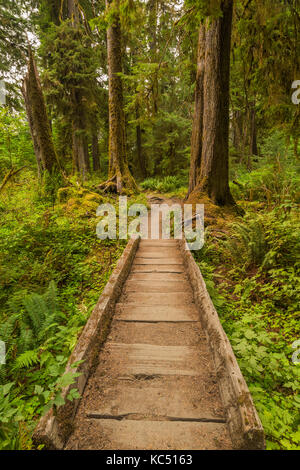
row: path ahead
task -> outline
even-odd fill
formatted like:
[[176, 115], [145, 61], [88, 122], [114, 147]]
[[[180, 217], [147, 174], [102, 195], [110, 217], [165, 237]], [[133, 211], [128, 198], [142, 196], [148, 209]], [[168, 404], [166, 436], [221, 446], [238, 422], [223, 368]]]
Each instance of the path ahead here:
[[67, 444], [68, 449], [231, 449], [232, 445], [225, 420], [225, 415], [221, 402], [214, 368], [206, 338], [199, 322], [199, 314], [194, 304], [191, 286], [184, 270], [183, 259], [176, 240], [142, 240], [115, 312], [110, 334], [99, 356], [98, 365], [89, 379], [75, 419], [74, 430]]

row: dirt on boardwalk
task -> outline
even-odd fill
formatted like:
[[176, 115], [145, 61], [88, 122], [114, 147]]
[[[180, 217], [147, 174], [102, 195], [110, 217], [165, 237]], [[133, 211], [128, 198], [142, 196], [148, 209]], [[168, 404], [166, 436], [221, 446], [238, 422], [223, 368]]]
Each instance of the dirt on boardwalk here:
[[73, 432], [65, 449], [231, 449], [232, 445], [228, 431], [223, 407], [220, 398], [216, 376], [207, 341], [199, 320], [201, 314], [194, 304], [192, 289], [184, 269], [183, 259], [176, 240], [142, 240], [139, 247], [130, 273], [116, 308], [109, 336], [98, 358], [98, 365], [89, 379], [78, 409]]

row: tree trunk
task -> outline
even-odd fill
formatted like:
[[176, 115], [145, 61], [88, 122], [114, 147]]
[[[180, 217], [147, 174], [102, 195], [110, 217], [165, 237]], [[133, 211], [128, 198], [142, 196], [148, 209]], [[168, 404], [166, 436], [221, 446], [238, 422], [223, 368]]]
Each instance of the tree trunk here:
[[130, 190], [137, 191], [137, 187], [128, 167], [126, 152], [125, 129], [125, 119], [123, 109], [123, 95], [121, 78], [118, 74], [122, 72], [121, 41], [121, 33], [119, 13], [119, 0], [106, 0], [106, 6], [114, 14], [110, 18], [111, 23], [107, 30], [108, 71], [109, 83], [109, 188], [106, 184], [105, 190], [114, 189], [120, 194], [124, 188]]
[[194, 191], [207, 194], [213, 203], [220, 205], [234, 204], [229, 188], [229, 153], [228, 149], [229, 141], [229, 100], [230, 66], [230, 53], [232, 18], [233, 0], [223, 0], [221, 3], [222, 17], [212, 20], [210, 27], [206, 27], [205, 44], [205, 64], [204, 81], [203, 135], [200, 174], [196, 181], [197, 185]]
[[71, 19], [73, 27], [79, 23], [79, 14], [78, 5], [77, 5], [75, 0], [67, 0], [68, 17]]
[[251, 111], [251, 121], [250, 140], [250, 155], [258, 155], [257, 138], [257, 132], [256, 119], [256, 115], [255, 104], [253, 104]]
[[22, 93], [24, 98], [27, 115], [35, 152], [37, 163], [39, 177], [43, 174], [44, 171], [48, 171], [50, 174], [58, 170], [59, 166], [57, 156], [54, 148], [48, 116], [39, 76], [35, 61], [31, 50], [29, 50], [28, 70], [22, 85]]
[[294, 155], [297, 160], [299, 160], [298, 148], [299, 138], [298, 136], [297, 136], [293, 138], [294, 146]]
[[93, 132], [92, 139], [92, 150], [93, 166], [93, 170], [95, 171], [99, 171], [100, 169], [99, 147], [97, 132]]
[[[137, 153], [137, 157], [140, 169], [140, 173], [142, 177], [142, 178], [146, 178], [147, 173], [146, 170], [145, 160], [142, 147], [142, 135], [141, 128], [140, 124], [136, 124], [136, 139]], [[136, 107], [136, 119], [138, 120], [140, 117], [139, 110], [139, 106], [137, 102]]]
[[[73, 116], [72, 129], [72, 147], [73, 171], [80, 173], [80, 174], [84, 180], [90, 172], [90, 164], [88, 147], [87, 126], [86, 111], [81, 92], [75, 89], [71, 89], [72, 97]], [[67, 0], [67, 11], [68, 17], [71, 21], [73, 28], [80, 28], [80, 13], [78, 1], [74, 0]]]
[[233, 113], [233, 145], [237, 152], [241, 152], [242, 143], [243, 115], [241, 111], [236, 109]]
[[205, 25], [201, 23], [199, 31], [198, 43], [197, 62], [196, 84], [195, 95], [195, 107], [194, 112], [192, 133], [191, 142], [191, 156], [189, 182], [188, 195], [195, 189], [200, 172], [203, 132], [203, 113], [204, 101], [203, 90], [205, 66]]
[[[158, 61], [157, 40], [157, 33], [158, 11], [158, 0], [149, 0], [149, 42], [151, 54], [151, 62], [155, 63]], [[152, 86], [151, 90], [152, 94], [152, 111], [154, 116], [156, 116], [158, 111], [159, 90], [158, 75], [157, 69], [153, 74], [152, 81]]]
[[76, 90], [72, 90], [73, 100], [73, 114], [72, 131], [72, 135], [73, 169], [74, 172], [79, 172], [81, 176], [85, 179], [87, 175], [90, 171], [90, 165], [88, 148], [87, 131], [87, 127], [84, 106], [83, 108], [82, 101], [80, 94]]

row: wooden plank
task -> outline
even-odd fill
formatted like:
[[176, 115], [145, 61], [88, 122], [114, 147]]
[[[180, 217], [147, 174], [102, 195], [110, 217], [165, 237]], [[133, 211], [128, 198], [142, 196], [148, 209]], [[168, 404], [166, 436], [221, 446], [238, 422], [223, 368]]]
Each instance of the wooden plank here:
[[99, 383], [91, 389], [89, 394], [91, 398], [88, 403], [85, 412], [86, 416], [94, 412], [94, 416], [120, 417], [129, 418], [134, 415], [146, 419], [163, 419], [178, 418], [190, 420], [220, 420], [225, 421], [224, 411], [221, 403], [217, 384], [209, 369], [205, 368], [202, 372], [201, 379], [197, 376], [167, 376], [151, 378], [144, 380], [121, 380], [117, 377], [113, 378], [105, 377], [101, 379], [101, 389], [106, 391], [99, 395]]
[[159, 265], [170, 265], [175, 264], [175, 265], [179, 264], [183, 264], [183, 261], [181, 256], [177, 256], [179, 257], [167, 258], [153, 258], [137, 257], [136, 256], [134, 261], [133, 266], [138, 265], [152, 265], [150, 264]]
[[189, 292], [192, 298], [192, 291], [189, 282], [184, 280], [180, 281], [170, 281], [164, 280], [163, 282], [159, 281], [152, 281], [154, 280], [145, 281], [127, 280], [124, 287], [124, 292], [158, 292], [162, 293], [181, 292]]
[[155, 292], [156, 293], [131, 292], [123, 293], [120, 300], [121, 302], [125, 302], [134, 303], [138, 305], [147, 305], [151, 306], [160, 305], [173, 305], [177, 306], [182, 305], [191, 304], [193, 300], [192, 295], [188, 292], [183, 292], [163, 293], [163, 294]]
[[89, 429], [89, 434], [77, 429], [67, 445], [67, 449], [107, 450], [148, 449], [163, 450], [168, 449], [185, 450], [187, 449], [196, 450], [233, 449], [228, 434], [226, 423], [211, 423], [164, 421], [124, 420], [120, 421], [113, 419], [86, 419], [84, 423], [84, 429]]
[[137, 251], [136, 256], [137, 257], [150, 258], [174, 258], [181, 257], [181, 254], [178, 248], [164, 248], [160, 247], [162, 248], [141, 248]]
[[128, 280], [137, 281], [172, 281], [170, 280], [177, 281], [187, 281], [187, 277], [185, 273], [154, 272], [148, 273], [138, 272], [134, 272], [136, 273], [132, 273], [128, 276]]
[[167, 240], [161, 240], [163, 239], [155, 240], [148, 239], [150, 240], [148, 240], [145, 239], [140, 241], [140, 246], [141, 248], [148, 247], [156, 247], [178, 247], [178, 240], [171, 240], [173, 239]]
[[134, 304], [125, 303], [118, 303], [116, 306], [115, 318], [118, 320], [139, 321], [144, 322], [146, 321], [151, 322], [182, 322], [199, 321], [199, 315], [197, 309], [193, 306], [185, 306], [181, 307], [175, 306], [165, 306], [161, 305], [153, 307], [154, 306], [142, 306]]
[[163, 375], [190, 376], [196, 376], [200, 375], [201, 367], [201, 361], [197, 353], [197, 347], [187, 346], [162, 346], [147, 344], [129, 344], [110, 342], [105, 346], [110, 355], [109, 363], [118, 364], [118, 375], [126, 376], [127, 375], [141, 375], [150, 376], [154, 375], [159, 376]]
[[133, 264], [132, 266], [131, 273], [143, 272], [144, 273], [183, 273], [185, 272], [183, 264], [177, 264], [169, 265], [171, 264], [166, 265], [160, 264], [151, 264], [147, 265], [143, 264]]

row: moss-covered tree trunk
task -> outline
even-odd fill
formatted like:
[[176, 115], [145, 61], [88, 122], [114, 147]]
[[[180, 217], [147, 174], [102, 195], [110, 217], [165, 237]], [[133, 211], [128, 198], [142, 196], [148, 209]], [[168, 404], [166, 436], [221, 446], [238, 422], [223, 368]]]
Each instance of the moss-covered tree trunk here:
[[122, 81], [119, 75], [122, 71], [121, 42], [121, 32], [119, 12], [119, 0], [106, 0], [106, 6], [108, 10], [110, 23], [107, 32], [108, 69], [109, 85], [109, 180], [104, 186], [104, 190], [115, 190], [120, 194], [123, 190], [136, 191], [137, 187], [128, 167], [126, 152], [125, 125], [125, 120], [123, 108], [123, 98]]
[[[90, 174], [90, 165], [88, 145], [87, 127], [88, 129], [86, 114], [85, 104], [83, 103], [84, 99], [81, 92], [75, 88], [71, 89], [72, 101], [73, 110], [72, 111], [73, 116], [72, 121], [72, 149], [73, 171], [79, 173], [84, 180], [89, 172]], [[75, 0], [67, 0], [67, 13], [74, 29], [80, 28], [80, 18], [79, 3]]]
[[32, 51], [29, 50], [28, 70], [22, 85], [22, 93], [24, 98], [27, 115], [35, 152], [37, 163], [39, 176], [43, 175], [43, 172], [47, 171], [51, 174], [59, 170], [59, 165], [52, 138], [51, 130], [45, 102], [38, 72]]
[[193, 191], [196, 186], [200, 173], [201, 156], [202, 150], [203, 128], [203, 119], [204, 97], [203, 93], [205, 65], [205, 25], [201, 23], [199, 30], [197, 60], [196, 86], [195, 91], [195, 105], [193, 121], [191, 144], [191, 157], [189, 179], [188, 195]]
[[221, 4], [222, 16], [212, 20], [210, 25], [206, 26], [205, 39], [205, 65], [203, 91], [203, 132], [200, 171], [196, 179], [196, 186], [189, 198], [205, 193], [216, 205], [234, 204], [229, 188], [229, 153], [228, 149], [229, 143], [229, 101], [230, 55], [233, 0], [223, 0]]

